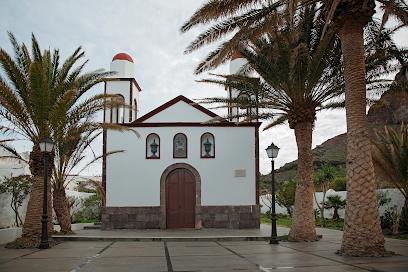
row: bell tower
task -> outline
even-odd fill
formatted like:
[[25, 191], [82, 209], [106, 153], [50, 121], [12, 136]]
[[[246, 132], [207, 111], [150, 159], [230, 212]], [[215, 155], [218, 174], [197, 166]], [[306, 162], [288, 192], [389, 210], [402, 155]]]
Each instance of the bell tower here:
[[[230, 74], [234, 74], [238, 72], [241, 67], [247, 63], [247, 61], [243, 56], [238, 53], [232, 57], [230, 64]], [[228, 93], [228, 98], [238, 98], [240, 94], [240, 92], [230, 87], [226, 88], [226, 89]], [[229, 105], [228, 111], [228, 115], [237, 115], [239, 111], [239, 108], [231, 103]], [[229, 121], [235, 122], [239, 122], [238, 118], [230, 118]]]
[[139, 95], [141, 89], [135, 79], [135, 68], [133, 60], [127, 53], [119, 53], [114, 56], [110, 65], [110, 71], [117, 73], [111, 76], [117, 80], [113, 81], [109, 81], [105, 82], [105, 94], [115, 94], [118, 100], [132, 106], [132, 109], [124, 108], [110, 109], [106, 110], [104, 118], [106, 123], [107, 122], [122, 124], [134, 122], [138, 117]]

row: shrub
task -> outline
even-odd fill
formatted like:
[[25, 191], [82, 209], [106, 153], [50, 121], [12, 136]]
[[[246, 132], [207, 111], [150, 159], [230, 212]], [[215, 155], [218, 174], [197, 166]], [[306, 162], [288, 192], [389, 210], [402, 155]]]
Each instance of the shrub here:
[[332, 183], [330, 187], [332, 189], [336, 191], [346, 191], [347, 189], [346, 182], [346, 178], [335, 178]]
[[24, 225], [19, 215], [19, 209], [23, 204], [24, 199], [30, 194], [32, 182], [33, 181], [32, 176], [26, 175], [21, 175], [14, 177], [11, 174], [10, 177], [4, 177], [4, 182], [0, 186], [0, 193], [12, 194], [11, 207], [15, 213], [15, 222], [17, 227]]
[[72, 221], [74, 222], [86, 220], [92, 220], [94, 219], [101, 220], [101, 215], [102, 199], [101, 195], [97, 190], [97, 192], [85, 199], [80, 200], [81, 203], [77, 203], [83, 208], [79, 209], [76, 213], [74, 213]]
[[276, 196], [276, 202], [281, 206], [286, 208], [289, 215], [290, 216], [292, 216], [293, 211], [293, 207], [295, 202], [296, 182], [291, 179], [291, 180], [287, 181], [284, 186], [280, 187], [280, 188]]

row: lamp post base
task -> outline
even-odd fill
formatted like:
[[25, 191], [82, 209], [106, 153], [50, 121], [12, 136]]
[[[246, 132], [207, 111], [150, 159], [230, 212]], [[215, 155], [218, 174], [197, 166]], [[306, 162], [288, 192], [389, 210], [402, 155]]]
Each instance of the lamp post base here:
[[41, 242], [38, 248], [41, 249], [48, 249], [49, 247], [49, 241], [41, 241]]
[[271, 215], [272, 230], [269, 244], [279, 244], [279, 242], [277, 236], [277, 232], [276, 221], [277, 219], [276, 214], [274, 208]]

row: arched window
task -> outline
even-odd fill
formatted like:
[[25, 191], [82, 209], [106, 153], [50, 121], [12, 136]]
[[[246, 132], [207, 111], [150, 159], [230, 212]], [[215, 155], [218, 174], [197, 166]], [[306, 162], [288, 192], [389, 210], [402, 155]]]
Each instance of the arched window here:
[[[112, 123], [124, 123], [125, 108], [123, 107], [117, 107], [111, 109], [111, 117]], [[117, 97], [115, 98], [114, 99], [120, 102], [125, 102], [125, 100], [124, 96], [120, 94], [116, 94]]]
[[160, 138], [157, 134], [153, 133], [152, 133], [148, 135], [146, 139], [146, 159], [160, 159]]
[[[251, 113], [251, 109], [250, 105], [241, 105], [239, 108], [243, 110], [246, 110], [246, 114], [250, 114]], [[242, 92], [239, 96], [238, 94], [238, 98], [243, 100], [244, 101], [248, 101], [249, 103], [249, 96], [247, 94], [243, 93]]]
[[173, 141], [173, 158], [187, 158], [187, 139], [186, 135], [182, 133], [179, 133], [175, 135]]
[[213, 134], [208, 132], [205, 132], [201, 137], [200, 144], [201, 142], [201, 158], [215, 158], [215, 139]]

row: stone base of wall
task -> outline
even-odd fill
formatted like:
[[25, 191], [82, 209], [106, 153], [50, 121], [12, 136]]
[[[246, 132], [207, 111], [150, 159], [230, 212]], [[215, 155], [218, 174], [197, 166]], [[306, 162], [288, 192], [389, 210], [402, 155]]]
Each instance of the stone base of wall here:
[[165, 211], [165, 207], [157, 206], [150, 207], [102, 207], [102, 223], [101, 230], [124, 229], [160, 229], [160, 217]]
[[201, 219], [203, 228], [222, 228], [233, 229], [256, 228], [260, 227], [260, 205], [241, 205], [239, 206], [204, 206], [198, 207], [200, 211]]
[[[219, 228], [235, 229], [252, 228], [260, 228], [260, 205], [239, 205], [237, 206], [196, 206], [196, 228]], [[165, 206], [153, 206], [151, 207], [102, 207], [102, 230], [123, 229], [166, 229], [166, 211]]]

